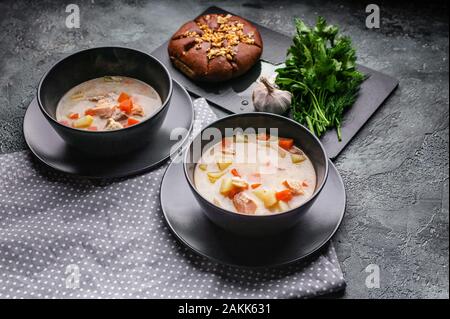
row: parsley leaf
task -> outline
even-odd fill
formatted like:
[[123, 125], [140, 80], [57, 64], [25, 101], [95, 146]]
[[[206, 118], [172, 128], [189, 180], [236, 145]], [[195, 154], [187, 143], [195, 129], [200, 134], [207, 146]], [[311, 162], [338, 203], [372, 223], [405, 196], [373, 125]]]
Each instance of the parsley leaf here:
[[316, 136], [321, 136], [328, 128], [336, 128], [339, 141], [341, 138], [341, 123], [344, 111], [353, 104], [357, 97], [360, 85], [366, 77], [356, 69], [356, 52], [349, 37], [340, 35], [337, 27], [328, 24], [323, 17], [318, 17], [316, 25], [310, 29], [301, 19], [295, 19], [296, 33], [293, 39], [293, 43], [288, 50], [284, 67], [276, 70], [277, 74], [276, 83], [281, 89], [290, 91], [293, 95], [292, 104], [292, 115], [295, 120], [307, 126]]

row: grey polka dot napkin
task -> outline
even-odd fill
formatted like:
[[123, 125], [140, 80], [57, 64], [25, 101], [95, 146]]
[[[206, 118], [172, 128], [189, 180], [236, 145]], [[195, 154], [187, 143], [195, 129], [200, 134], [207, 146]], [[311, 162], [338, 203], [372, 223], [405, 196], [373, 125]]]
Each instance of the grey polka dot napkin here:
[[[330, 243], [321, 253], [305, 261], [279, 268], [257, 270], [236, 268], [215, 263], [190, 251], [174, 238], [165, 224], [159, 201], [159, 186], [167, 164], [143, 175], [111, 182], [98, 182], [71, 177], [46, 168], [32, 160], [31, 155], [26, 151], [0, 156], [0, 298], [286, 298], [318, 296], [343, 289], [346, 285], [333, 247]], [[195, 102], [196, 118], [208, 122], [215, 117], [203, 98]]]

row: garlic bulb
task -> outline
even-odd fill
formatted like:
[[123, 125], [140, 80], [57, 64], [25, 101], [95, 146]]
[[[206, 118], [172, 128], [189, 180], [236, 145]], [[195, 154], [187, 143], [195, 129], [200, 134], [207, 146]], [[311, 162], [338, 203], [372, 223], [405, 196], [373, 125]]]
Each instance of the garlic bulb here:
[[278, 114], [282, 114], [286, 112], [291, 105], [291, 101], [292, 95], [290, 92], [278, 89], [275, 85], [270, 83], [268, 79], [264, 77], [261, 77], [254, 90], [252, 96], [254, 106], [257, 111], [274, 113]]

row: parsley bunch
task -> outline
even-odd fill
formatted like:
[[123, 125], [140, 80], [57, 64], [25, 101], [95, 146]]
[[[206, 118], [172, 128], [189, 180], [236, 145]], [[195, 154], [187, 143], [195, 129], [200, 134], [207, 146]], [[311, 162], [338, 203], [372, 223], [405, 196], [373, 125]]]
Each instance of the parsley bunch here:
[[292, 115], [295, 120], [306, 125], [316, 136], [320, 136], [329, 128], [336, 128], [339, 141], [341, 138], [341, 123], [344, 110], [352, 105], [356, 99], [360, 85], [366, 77], [356, 69], [356, 55], [350, 37], [337, 35], [339, 31], [336, 26], [328, 25], [324, 17], [318, 17], [315, 27], [310, 28], [300, 19], [295, 19], [296, 29], [296, 34], [293, 39], [293, 44], [288, 50], [285, 66], [276, 70], [277, 74], [276, 83], [281, 89], [290, 91], [293, 96], [291, 104], [292, 108]]

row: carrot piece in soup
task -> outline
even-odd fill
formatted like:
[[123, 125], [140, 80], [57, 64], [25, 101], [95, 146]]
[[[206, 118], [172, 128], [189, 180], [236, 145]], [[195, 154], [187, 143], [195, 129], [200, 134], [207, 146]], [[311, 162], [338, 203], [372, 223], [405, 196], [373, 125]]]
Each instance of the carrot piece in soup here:
[[91, 126], [87, 128], [89, 129], [88, 130], [92, 131], [96, 131], [99, 129], [95, 126]]
[[130, 99], [130, 96], [127, 94], [123, 92], [119, 95], [118, 100], [119, 103]]
[[68, 117], [71, 119], [78, 119], [79, 118], [79, 114], [77, 113], [70, 113]]
[[129, 99], [120, 102], [119, 106], [120, 110], [126, 113], [130, 113], [132, 109], [133, 105], [131, 100]]
[[236, 194], [242, 191], [243, 190], [238, 189], [240, 188], [234, 187], [228, 192], [227, 196], [228, 198], [233, 199]]
[[280, 138], [279, 141], [279, 146], [284, 149], [287, 150], [288, 150], [293, 147], [294, 141], [294, 140], [290, 138]]
[[255, 189], [259, 187], [260, 186], [262, 185], [259, 183], [254, 183], [256, 184], [252, 184], [251, 187], [253, 189]]
[[306, 180], [302, 182], [302, 186], [307, 187], [309, 186], [308, 182]]
[[127, 126], [131, 126], [136, 124], [140, 122], [141, 121], [132, 118], [128, 118], [127, 122]]
[[241, 177], [237, 170], [234, 168], [231, 170], [231, 173], [232, 175], [237, 177]]
[[95, 116], [96, 114], [94, 113], [96, 113], [93, 109], [89, 108], [85, 110], [85, 115]]
[[291, 200], [293, 196], [292, 191], [288, 189], [275, 193], [277, 200], [279, 200], [287, 202]]

